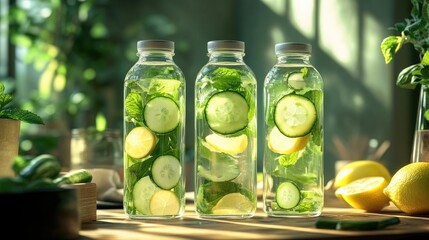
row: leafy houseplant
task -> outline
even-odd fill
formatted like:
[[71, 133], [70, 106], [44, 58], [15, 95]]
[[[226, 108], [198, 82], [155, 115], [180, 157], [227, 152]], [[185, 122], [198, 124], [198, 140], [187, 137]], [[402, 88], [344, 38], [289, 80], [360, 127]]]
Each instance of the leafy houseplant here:
[[429, 0], [411, 0], [412, 5], [411, 16], [403, 21], [405, 22], [396, 23], [392, 29], [400, 34], [386, 37], [381, 44], [381, 50], [387, 65], [390, 61], [391, 62], [396, 53], [406, 44], [411, 44], [418, 53], [420, 61], [403, 69], [399, 74], [396, 81], [396, 85], [402, 88], [413, 89], [420, 85], [420, 92], [413, 148], [412, 158], [411, 162], [425, 161], [429, 161]]
[[12, 176], [13, 172], [11, 168], [12, 161], [18, 154], [20, 131], [20, 121], [25, 122], [33, 124], [44, 124], [43, 120], [37, 115], [29, 111], [14, 107], [7, 107], [13, 100], [13, 95], [5, 93], [5, 89], [4, 85], [0, 81], [0, 176]]

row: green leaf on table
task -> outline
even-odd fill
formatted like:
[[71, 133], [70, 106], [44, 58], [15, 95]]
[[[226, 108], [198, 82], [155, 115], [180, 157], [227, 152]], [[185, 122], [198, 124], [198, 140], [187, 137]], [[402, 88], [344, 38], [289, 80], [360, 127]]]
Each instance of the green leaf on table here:
[[387, 64], [392, 60], [394, 55], [398, 52], [405, 40], [403, 37], [399, 36], [389, 36], [383, 40], [380, 47], [383, 55], [385, 59], [386, 64]]
[[25, 122], [29, 123], [40, 124], [44, 124], [43, 120], [37, 115], [29, 111], [16, 108], [7, 108], [9, 109], [4, 109], [0, 111], [0, 118], [4, 118], [16, 120]]
[[420, 64], [414, 64], [402, 70], [399, 74], [396, 83], [396, 85], [402, 88], [411, 89], [415, 89], [420, 80], [422, 65]]

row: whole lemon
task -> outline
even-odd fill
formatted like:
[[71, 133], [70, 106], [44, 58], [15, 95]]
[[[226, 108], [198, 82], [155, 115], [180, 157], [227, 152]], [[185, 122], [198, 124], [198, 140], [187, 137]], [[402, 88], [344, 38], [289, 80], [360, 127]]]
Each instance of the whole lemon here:
[[349, 163], [342, 167], [339, 171], [335, 177], [334, 188], [337, 189], [350, 183], [358, 179], [366, 177], [378, 177], [376, 176], [384, 177], [389, 182], [391, 178], [391, 175], [387, 168], [382, 164], [373, 160], [358, 160]]
[[384, 190], [384, 194], [402, 211], [408, 214], [420, 214], [429, 213], [429, 162], [414, 162], [406, 165], [398, 170], [393, 176], [390, 183]]

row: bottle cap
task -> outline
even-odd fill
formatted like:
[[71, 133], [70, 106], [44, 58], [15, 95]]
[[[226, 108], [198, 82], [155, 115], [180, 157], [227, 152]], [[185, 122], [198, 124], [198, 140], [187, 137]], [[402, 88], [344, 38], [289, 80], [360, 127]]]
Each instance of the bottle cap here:
[[312, 46], [310, 44], [294, 42], [287, 42], [283, 43], [279, 43], [275, 45], [275, 50], [276, 54], [285, 53], [302, 53], [311, 54], [312, 50]]
[[150, 50], [169, 51], [174, 51], [174, 43], [173, 41], [165, 40], [142, 40], [137, 42], [137, 50]]
[[237, 51], [244, 52], [245, 47], [245, 43], [241, 41], [231, 40], [216, 40], [212, 41], [207, 42], [207, 46], [208, 52], [215, 51]]

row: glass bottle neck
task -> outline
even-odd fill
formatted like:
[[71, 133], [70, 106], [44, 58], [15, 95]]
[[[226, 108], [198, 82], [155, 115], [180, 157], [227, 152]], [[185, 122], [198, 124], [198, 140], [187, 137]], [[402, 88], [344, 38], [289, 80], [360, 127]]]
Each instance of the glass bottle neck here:
[[209, 58], [209, 62], [226, 62], [239, 63], [243, 63], [243, 58], [245, 54], [243, 52], [227, 51], [214, 51], [208, 53]]
[[144, 62], [173, 62], [173, 58], [174, 54], [173, 52], [165, 51], [138, 51], [137, 56], [139, 56], [139, 61]]
[[287, 63], [306, 64], [310, 64], [310, 59], [311, 55], [310, 54], [294, 53], [289, 53], [285, 54], [279, 54], [277, 55], [277, 59], [278, 63], [282, 64], [283, 63]]

